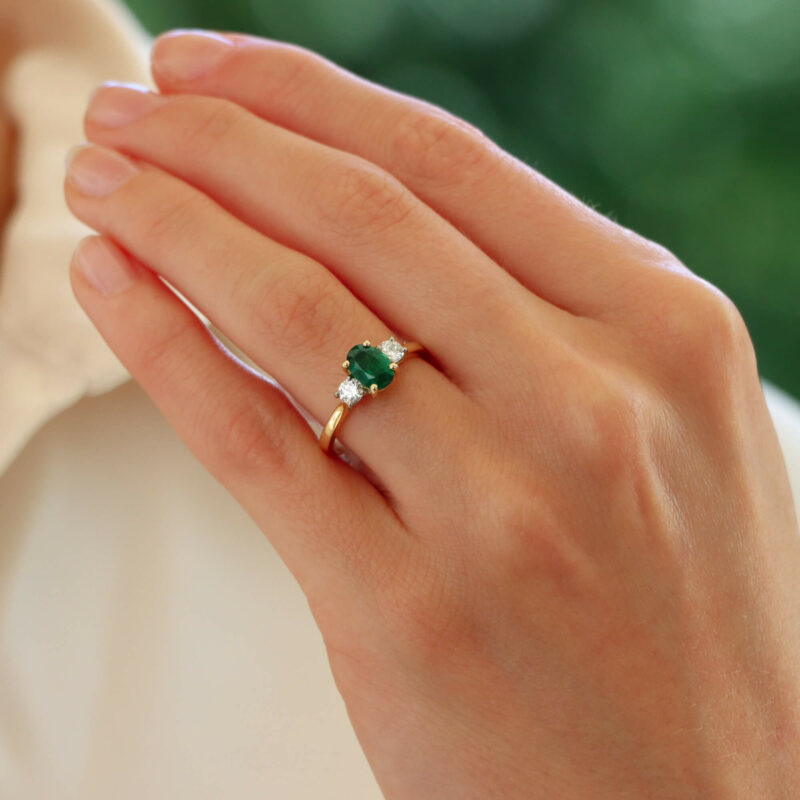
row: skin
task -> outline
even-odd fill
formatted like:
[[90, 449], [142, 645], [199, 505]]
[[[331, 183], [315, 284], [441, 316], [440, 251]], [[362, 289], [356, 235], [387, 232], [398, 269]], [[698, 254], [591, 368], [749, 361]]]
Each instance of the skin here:
[[[197, 456], [259, 523], [303, 588], [327, 648], [333, 675], [384, 796], [393, 800], [489, 798], [788, 798], [800, 781], [800, 543], [786, 470], [762, 392], [750, 337], [733, 303], [662, 248], [601, 216], [442, 110], [364, 82], [302, 48], [245, 37], [176, 33], [159, 39], [152, 58], [159, 96], [116, 85], [99, 88], [86, 113], [88, 147], [73, 157], [65, 186], [70, 209], [102, 235], [81, 244], [70, 273], [75, 295], [109, 344]], [[374, 479], [321, 452], [310, 429], [280, 392], [217, 348], [201, 323], [159, 278], [167, 280], [321, 421], [328, 418], [348, 347], [392, 334], [424, 342], [431, 356], [401, 364], [392, 387], [355, 407], [340, 434]], [[97, 290], [86, 278], [87, 263], [101, 276], [111, 257], [131, 269], [126, 286]], [[101, 166], [125, 181], [101, 196], [84, 181]]]
[[10, 116], [4, 108], [0, 105], [0, 236], [1, 238], [7, 216], [13, 205], [13, 153], [14, 131], [13, 124]]
[[[8, 214], [13, 204], [14, 186], [13, 178], [14, 146], [15, 133], [13, 120], [2, 98], [0, 98], [0, 237], [2, 237], [4, 225]], [[14, 41], [7, 32], [0, 30], [0, 78], [4, 72], [7, 64], [15, 51]]]

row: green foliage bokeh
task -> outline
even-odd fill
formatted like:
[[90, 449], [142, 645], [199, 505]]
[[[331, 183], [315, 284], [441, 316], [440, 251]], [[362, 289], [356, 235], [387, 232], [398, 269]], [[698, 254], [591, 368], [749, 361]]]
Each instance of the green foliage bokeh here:
[[755, 341], [761, 374], [800, 397], [800, 264], [797, 223], [800, 212], [800, 2], [787, 0], [233, 0], [212, 3], [208, 0], [130, 0], [129, 6], [153, 34], [174, 27], [202, 27], [243, 31], [288, 40], [311, 48], [373, 80], [438, 103], [475, 124], [509, 150], [603, 212], [671, 249], [694, 271], [719, 285], [740, 307]]

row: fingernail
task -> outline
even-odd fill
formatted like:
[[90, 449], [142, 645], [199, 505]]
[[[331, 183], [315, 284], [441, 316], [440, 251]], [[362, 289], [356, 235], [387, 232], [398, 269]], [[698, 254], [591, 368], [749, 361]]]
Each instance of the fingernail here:
[[233, 50], [234, 44], [231, 40], [212, 32], [193, 30], [177, 30], [161, 36], [154, 46], [152, 56], [153, 66], [159, 72], [177, 81], [186, 82], [199, 79], [210, 71], [228, 54]]
[[128, 159], [114, 151], [90, 145], [79, 145], [72, 148], [67, 155], [67, 180], [81, 192], [86, 195], [98, 197], [103, 196], [117, 189], [141, 170]]
[[73, 259], [75, 266], [92, 286], [103, 295], [116, 294], [128, 288], [144, 271], [117, 248], [102, 238], [94, 236], [85, 239], [79, 244]]
[[104, 127], [119, 127], [130, 123], [167, 102], [167, 98], [152, 92], [144, 85], [109, 82], [98, 87], [91, 96], [86, 114], [86, 121]]

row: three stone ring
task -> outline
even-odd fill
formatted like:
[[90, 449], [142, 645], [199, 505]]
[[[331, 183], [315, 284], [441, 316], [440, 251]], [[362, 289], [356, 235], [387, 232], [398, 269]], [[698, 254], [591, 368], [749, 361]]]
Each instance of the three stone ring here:
[[329, 418], [320, 435], [319, 445], [326, 454], [332, 452], [336, 431], [351, 408], [367, 395], [374, 395], [386, 388], [392, 383], [399, 364], [404, 360], [420, 353], [423, 349], [419, 343], [413, 342], [402, 344], [392, 336], [375, 347], [368, 340], [351, 348], [342, 366], [348, 376], [339, 386], [334, 395], [341, 401]]

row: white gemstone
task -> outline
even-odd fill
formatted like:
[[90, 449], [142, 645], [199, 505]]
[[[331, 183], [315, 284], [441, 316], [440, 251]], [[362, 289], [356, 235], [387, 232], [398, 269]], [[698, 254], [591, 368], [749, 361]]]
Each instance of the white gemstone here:
[[399, 363], [403, 358], [406, 352], [406, 348], [398, 342], [392, 337], [391, 338], [380, 343], [378, 347], [389, 359], [393, 363]]
[[356, 404], [364, 395], [365, 389], [360, 382], [353, 378], [349, 377], [341, 383], [335, 395], [350, 407]]

